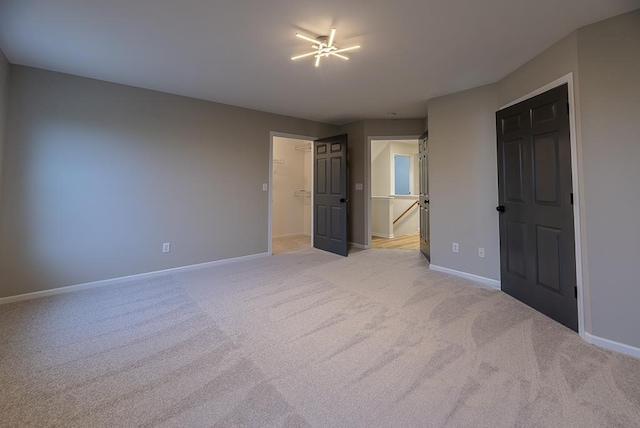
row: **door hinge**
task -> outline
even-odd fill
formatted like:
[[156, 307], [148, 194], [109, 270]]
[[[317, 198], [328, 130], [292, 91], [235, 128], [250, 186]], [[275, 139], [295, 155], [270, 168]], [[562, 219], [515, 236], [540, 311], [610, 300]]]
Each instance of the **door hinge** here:
[[577, 286], [574, 286], [574, 296], [577, 300], [578, 295]]
[[574, 197], [572, 192], [570, 195], [570, 202], [572, 206], [574, 203]]

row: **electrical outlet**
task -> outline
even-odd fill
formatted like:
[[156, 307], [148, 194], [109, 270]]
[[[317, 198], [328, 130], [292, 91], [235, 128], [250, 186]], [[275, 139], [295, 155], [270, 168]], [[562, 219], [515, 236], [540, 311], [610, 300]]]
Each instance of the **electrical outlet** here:
[[167, 243], [163, 243], [162, 250], [163, 253], [167, 253], [170, 252], [170, 244], [168, 241]]
[[459, 251], [459, 244], [455, 242], [452, 245], [452, 250], [454, 253], [458, 253]]
[[481, 247], [479, 247], [478, 250], [478, 257], [481, 258], [485, 258], [485, 249]]

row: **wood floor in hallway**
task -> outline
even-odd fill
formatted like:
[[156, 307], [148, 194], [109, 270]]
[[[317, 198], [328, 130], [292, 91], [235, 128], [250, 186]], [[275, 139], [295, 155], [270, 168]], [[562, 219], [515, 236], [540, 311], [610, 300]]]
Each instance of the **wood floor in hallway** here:
[[409, 234], [392, 238], [384, 238], [380, 237], [372, 236], [372, 248], [377, 249], [377, 248], [384, 249], [420, 249], [419, 238], [419, 232]]

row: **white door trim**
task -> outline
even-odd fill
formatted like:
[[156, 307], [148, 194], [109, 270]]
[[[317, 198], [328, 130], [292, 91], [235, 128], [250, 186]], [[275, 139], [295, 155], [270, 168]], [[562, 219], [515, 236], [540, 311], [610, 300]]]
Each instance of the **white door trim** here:
[[585, 293], [583, 269], [586, 264], [583, 254], [582, 243], [583, 231], [581, 217], [581, 199], [579, 165], [579, 160], [582, 157], [581, 148], [577, 138], [576, 113], [576, 104], [573, 71], [525, 95], [502, 106], [500, 110], [514, 105], [555, 88], [568, 83], [571, 158], [572, 174], [572, 180], [574, 199], [573, 209], [575, 234], [576, 274], [578, 317], [578, 332], [580, 336], [586, 339], [585, 322]]
[[313, 248], [314, 242], [314, 223], [313, 219], [314, 215], [313, 208], [314, 199], [313, 195], [314, 177], [313, 150], [313, 142], [318, 139], [317, 137], [307, 136], [271, 131], [270, 134], [269, 159], [268, 196], [268, 254], [272, 256], [272, 241], [273, 237], [272, 226], [272, 212], [273, 208], [272, 203], [273, 193], [272, 195], [273, 179], [273, 149], [274, 137], [278, 137], [301, 140], [310, 141], [312, 145], [312, 150], [310, 158], [311, 167], [310, 171], [311, 193], [311, 217], [310, 222], [311, 245]]
[[364, 207], [366, 215], [365, 216], [365, 249], [371, 248], [372, 242], [371, 235], [372, 237], [372, 221], [371, 198], [371, 151], [372, 141], [377, 140], [393, 141], [396, 140], [419, 140], [420, 135], [408, 135], [403, 136], [369, 136], [367, 140], [367, 146], [365, 149], [365, 163], [364, 167], [365, 173], [365, 184]]

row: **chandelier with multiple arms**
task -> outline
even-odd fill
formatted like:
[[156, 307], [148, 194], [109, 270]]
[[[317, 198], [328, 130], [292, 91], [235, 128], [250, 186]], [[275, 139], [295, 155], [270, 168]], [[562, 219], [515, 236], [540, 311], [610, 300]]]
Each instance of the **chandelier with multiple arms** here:
[[337, 48], [334, 43], [336, 30], [334, 27], [331, 31], [330, 36], [319, 36], [315, 39], [296, 32], [295, 36], [304, 40], [311, 42], [312, 44], [313, 51], [308, 53], [292, 57], [291, 60], [297, 60], [303, 58], [314, 56], [315, 58], [315, 66], [318, 67], [322, 57], [328, 58], [330, 56], [335, 56], [344, 60], [350, 60], [347, 56], [342, 55], [343, 52], [359, 49], [361, 45], [356, 45], [345, 48]]

